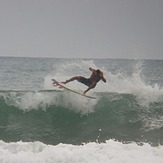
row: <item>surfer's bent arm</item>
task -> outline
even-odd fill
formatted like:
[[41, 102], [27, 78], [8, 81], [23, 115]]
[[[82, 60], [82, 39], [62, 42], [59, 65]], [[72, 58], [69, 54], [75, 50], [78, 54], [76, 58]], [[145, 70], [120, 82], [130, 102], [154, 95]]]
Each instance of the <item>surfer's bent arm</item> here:
[[105, 80], [104, 76], [101, 77], [102, 81], [106, 83], [106, 78]]
[[100, 78], [103, 82], [107, 83], [106, 82], [105, 76], [104, 78], [102, 71], [101, 73], [99, 73]]

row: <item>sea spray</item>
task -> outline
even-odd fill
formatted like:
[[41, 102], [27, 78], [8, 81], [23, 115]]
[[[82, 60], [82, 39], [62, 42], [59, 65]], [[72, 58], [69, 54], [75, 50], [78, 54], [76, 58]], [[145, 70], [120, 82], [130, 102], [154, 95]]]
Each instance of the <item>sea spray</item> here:
[[[117, 162], [162, 162], [163, 126], [162, 127], [163, 113], [163, 79], [163, 62], [156, 60], [146, 60], [142, 61], [121, 59], [62, 59], [14, 58], [1, 58], [0, 59], [1, 64], [0, 87], [0, 145], [0, 162], [83, 162]], [[88, 78], [91, 74], [89, 67], [101, 69], [107, 81], [105, 84], [101, 80], [95, 88], [89, 91], [87, 95], [93, 95], [97, 97], [97, 100], [93, 101], [84, 97], [78, 96], [64, 90], [58, 89], [52, 85], [51, 79], [54, 78], [60, 81], [64, 81], [72, 76], [81, 75]], [[76, 81], [66, 84], [66, 86], [82, 92], [88, 87]]]

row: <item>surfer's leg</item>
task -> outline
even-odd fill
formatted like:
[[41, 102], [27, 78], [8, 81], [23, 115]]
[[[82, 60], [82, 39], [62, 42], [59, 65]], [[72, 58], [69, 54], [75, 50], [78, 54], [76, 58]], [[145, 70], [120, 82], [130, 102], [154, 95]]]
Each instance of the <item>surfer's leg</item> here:
[[80, 78], [78, 80], [79, 82], [86, 85], [86, 86], [90, 86], [92, 84], [90, 80], [90, 79], [80, 76]]
[[66, 83], [76, 80], [78, 80], [79, 82], [80, 76], [76, 76], [71, 78], [70, 79], [65, 81], [66, 82], [61, 82], [64, 84], [68, 84]]

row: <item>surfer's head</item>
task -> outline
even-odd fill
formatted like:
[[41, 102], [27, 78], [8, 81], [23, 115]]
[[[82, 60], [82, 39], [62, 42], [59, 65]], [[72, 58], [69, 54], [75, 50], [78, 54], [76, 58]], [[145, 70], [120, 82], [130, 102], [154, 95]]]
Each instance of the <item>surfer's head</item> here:
[[103, 72], [98, 69], [96, 71], [97, 75], [101, 77], [102, 79], [103, 75]]
[[102, 72], [98, 69], [96, 70], [97, 74], [101, 74]]

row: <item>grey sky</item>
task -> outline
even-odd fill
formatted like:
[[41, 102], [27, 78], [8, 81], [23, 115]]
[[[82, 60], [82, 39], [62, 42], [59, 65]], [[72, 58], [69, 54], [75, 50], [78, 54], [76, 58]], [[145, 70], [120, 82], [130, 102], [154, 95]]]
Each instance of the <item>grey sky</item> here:
[[163, 0], [0, 0], [0, 56], [44, 57], [60, 57], [91, 58], [122, 58], [145, 59], [163, 59]]

